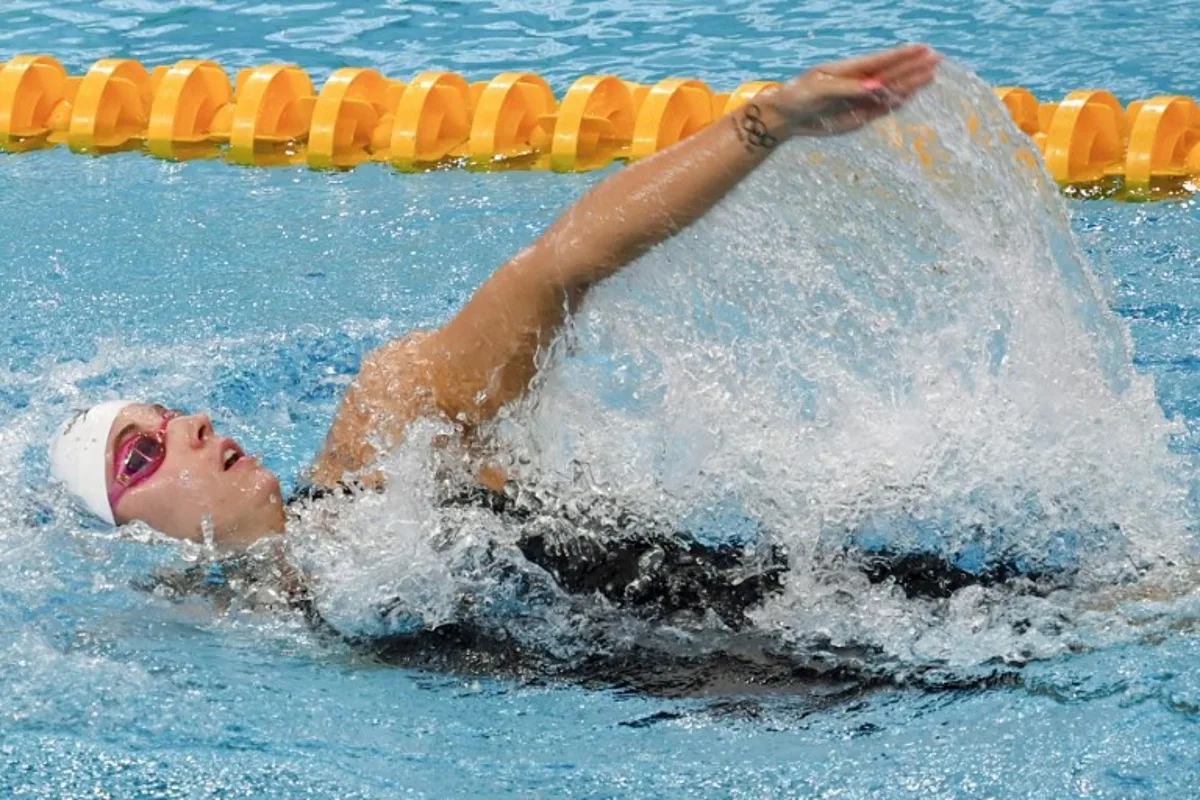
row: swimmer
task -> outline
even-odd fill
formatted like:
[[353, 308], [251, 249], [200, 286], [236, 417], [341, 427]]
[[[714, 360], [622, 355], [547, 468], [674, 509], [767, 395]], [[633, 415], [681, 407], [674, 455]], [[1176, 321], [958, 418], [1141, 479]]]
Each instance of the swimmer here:
[[[495, 271], [453, 318], [438, 330], [411, 333], [371, 351], [342, 399], [322, 449], [308, 473], [312, 494], [385, 488], [375, 463], [404, 439], [411, 423], [426, 417], [448, 421], [456, 427], [468, 452], [479, 445], [481, 426], [528, 391], [547, 348], [590, 289], [707, 212], [781, 144], [794, 136], [829, 136], [850, 133], [898, 109], [934, 80], [941, 56], [926, 45], [909, 45], [862, 57], [824, 64], [769, 90], [686, 139], [605, 179], [567, 210], [534, 243]], [[199, 541], [208, 536], [219, 551], [238, 554], [259, 540], [284, 533], [289, 514], [278, 478], [230, 438], [219, 435], [209, 417], [147, 403], [121, 400], [101, 403], [65, 422], [50, 443], [51, 476], [93, 514], [113, 526], [139, 521], [173, 538]], [[779, 581], [770, 568], [753, 583], [731, 575], [741, 568], [712, 547], [702, 552], [685, 543], [660, 553], [672, 574], [686, 574], [685, 564], [704, 561], [712, 579], [697, 578], [695, 601], [716, 603], [731, 623]], [[483, 497], [504, 489], [506, 475], [482, 462], [474, 467]], [[530, 557], [556, 563], [553, 574], [570, 584], [572, 568], [543, 543], [529, 545]], [[629, 558], [644, 562], [647, 549], [634, 548]], [[678, 591], [664, 589], [657, 596], [680, 596]]]

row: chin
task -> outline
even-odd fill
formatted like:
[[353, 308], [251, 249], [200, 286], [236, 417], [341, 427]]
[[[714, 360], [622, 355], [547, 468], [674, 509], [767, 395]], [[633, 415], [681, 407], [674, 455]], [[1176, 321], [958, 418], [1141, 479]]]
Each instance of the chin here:
[[282, 532], [284, 521], [283, 503], [280, 484], [276, 476], [265, 468], [257, 467], [254, 475], [248, 476], [243, 486], [243, 495], [238, 505], [242, 513], [225, 538], [225, 544], [240, 548], [248, 546], [259, 539]]
[[280, 481], [275, 474], [265, 467], [260, 465], [259, 470], [261, 474], [259, 484], [267, 491], [269, 495], [273, 495], [277, 498], [279, 502], [282, 502]]
[[273, 495], [276, 502], [282, 502], [280, 482], [273, 472], [260, 464], [255, 464], [253, 473], [245, 478], [245, 489], [259, 499], [267, 502]]

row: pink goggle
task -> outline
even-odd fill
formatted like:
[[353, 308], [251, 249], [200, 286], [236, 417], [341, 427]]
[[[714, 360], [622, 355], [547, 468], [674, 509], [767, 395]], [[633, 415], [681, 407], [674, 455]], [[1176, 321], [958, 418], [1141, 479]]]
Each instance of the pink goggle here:
[[114, 479], [108, 493], [110, 508], [114, 509], [124, 493], [149, 479], [161, 466], [165, 459], [166, 449], [165, 438], [168, 424], [173, 419], [182, 415], [179, 411], [163, 411], [162, 421], [154, 434], [142, 432], [127, 439], [119, 448], [114, 460]]

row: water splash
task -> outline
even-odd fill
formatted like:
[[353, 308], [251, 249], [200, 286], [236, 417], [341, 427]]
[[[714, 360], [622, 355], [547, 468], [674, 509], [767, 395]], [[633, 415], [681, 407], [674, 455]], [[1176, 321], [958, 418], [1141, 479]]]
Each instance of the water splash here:
[[759, 625], [797, 640], [868, 643], [903, 661], [968, 663], [1051, 654], [1078, 643], [1060, 632], [1072, 601], [1020, 595], [1011, 587], [969, 590], [947, 601], [908, 600], [893, 585], [870, 585], [844, 555], [885, 549], [930, 552], [972, 571], [999, 564], [1068, 577], [1075, 587], [1113, 583], [1184, 558], [1190, 547], [1183, 466], [1167, 449], [1179, 426], [1163, 417], [1150, 379], [1131, 369], [1129, 339], [1071, 234], [1064, 204], [986, 84], [951, 66], [935, 87], [894, 120], [854, 137], [789, 142], [705, 219], [593, 292], [535, 399], [498, 426], [519, 474], [525, 462], [561, 494], [602, 487], [686, 524], [735, 509], [790, 546], [794, 570], [787, 593], [759, 613]]

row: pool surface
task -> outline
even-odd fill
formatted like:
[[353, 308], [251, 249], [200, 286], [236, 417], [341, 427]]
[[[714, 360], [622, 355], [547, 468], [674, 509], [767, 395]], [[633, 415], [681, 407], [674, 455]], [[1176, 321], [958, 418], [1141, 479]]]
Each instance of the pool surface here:
[[[712, 216], [595, 293], [545, 384], [542, 402], [507, 421], [498, 436], [564, 487], [586, 480], [719, 540], [764, 524], [787, 540], [798, 568], [786, 592], [756, 614], [756, 628], [807, 654], [830, 643], [862, 645], [873, 688], [845, 696], [745, 695], [677, 699], [563, 682], [453, 675], [385, 666], [315, 634], [293, 614], [217, 613], [201, 600], [173, 602], [135, 588], [148, 573], [191, 563], [202, 554], [154, 542], [148, 530], [101, 531], [46, 488], [46, 437], [74, 406], [129, 394], [211, 412], [220, 429], [259, 450], [290, 487], [319, 448], [339, 397], [367, 351], [395, 335], [444, 322], [490, 272], [605, 174], [439, 172], [402, 175], [375, 163], [344, 173], [238, 168], [216, 161], [164, 162], [136, 152], [83, 158], [59, 148], [0, 160], [0, 632], [0, 795], [19, 797], [839, 797], [1195, 797], [1200, 790], [1200, 600], [1185, 587], [1160, 595], [1104, 594], [1193, 558], [1200, 413], [1200, 203], [1188, 197], [1143, 205], [1064, 199], [999, 147], [985, 148], [956, 125], [963, 107], [979, 106], [988, 132], [1013, 130], [983, 84], [1027, 86], [1044, 100], [1081, 88], [1108, 88], [1125, 102], [1167, 92], [1198, 96], [1200, 6], [1186, 2], [900, 3], [466, 2], [9, 0], [0, 7], [0, 57], [49, 52], [76, 75], [104, 56], [131, 56], [149, 65], [209, 57], [230, 70], [280, 60], [304, 66], [318, 83], [339, 66], [373, 66], [394, 77], [448, 68], [477, 81], [511, 69], [538, 72], [560, 93], [580, 74], [610, 72], [635, 81], [696, 76], [725, 91], [750, 78], [784, 78], [818, 61], [906, 40], [927, 40], [957, 62], [940, 89], [905, 114], [943, 133], [942, 171], [897, 158], [878, 133], [786, 148]], [[518, 619], [492, 583], [470, 584], [424, 546], [423, 451], [412, 446], [387, 466], [411, 491], [353, 512], [339, 549], [309, 541], [306, 557], [323, 561], [322, 609], [349, 632], [373, 633], [372, 604], [399, 595], [414, 625], [445, 617], [457, 591], [480, 591], [499, 630], [558, 651], [580, 646], [555, 609]], [[934, 552], [969, 570], [1002, 561], [1072, 579], [1044, 596], [1001, 586], [964, 590], [947, 601], [913, 600], [825, 557], [847, 544]], [[505, 534], [470, 516], [458, 521], [473, 537]]]

